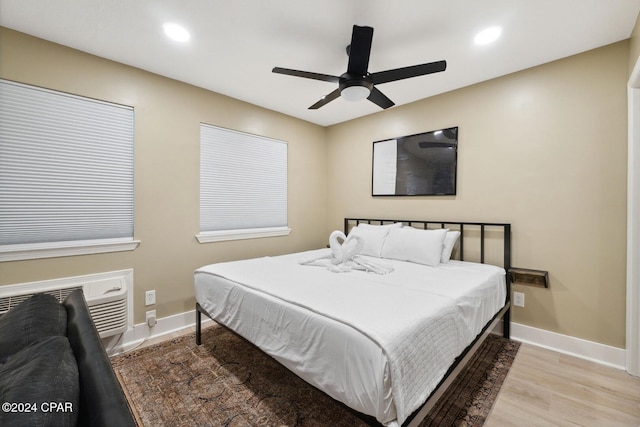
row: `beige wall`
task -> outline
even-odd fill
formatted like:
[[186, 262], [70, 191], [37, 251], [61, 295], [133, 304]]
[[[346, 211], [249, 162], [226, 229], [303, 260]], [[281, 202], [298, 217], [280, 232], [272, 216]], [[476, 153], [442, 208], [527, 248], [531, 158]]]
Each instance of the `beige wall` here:
[[[157, 290], [157, 315], [161, 317], [194, 309], [193, 270], [201, 265], [224, 260], [290, 252], [318, 247], [324, 243], [326, 186], [325, 181], [325, 129], [321, 127], [201, 89], [70, 49], [0, 27], [0, 77], [30, 84], [132, 106], [135, 110], [135, 168], [134, 172], [135, 238], [141, 240], [139, 248], [131, 252], [0, 263], [0, 285], [133, 268], [135, 285], [135, 323], [144, 322], [144, 290]], [[198, 244], [195, 237], [199, 230], [199, 122], [216, 125], [288, 141], [289, 181], [289, 224], [293, 231], [288, 237], [266, 238], [220, 243]]]
[[[143, 291], [156, 288], [158, 317], [193, 309], [192, 271], [200, 265], [217, 261], [301, 250], [323, 245], [329, 232], [342, 226], [343, 216], [364, 216], [504, 221], [513, 223], [514, 266], [543, 269], [550, 272], [551, 286], [548, 290], [517, 285], [515, 289], [526, 294], [526, 307], [513, 309], [516, 322], [619, 347], [625, 347], [626, 94], [631, 43], [623, 42], [339, 125], [323, 128], [191, 86], [0, 28], [0, 77], [134, 106], [136, 126], [135, 145], [135, 237], [143, 242], [135, 252], [0, 263], [0, 285], [128, 268], [135, 270], [135, 322], [144, 321]], [[194, 237], [198, 230], [198, 125], [200, 121], [289, 141], [289, 220], [294, 232], [288, 237], [199, 245]], [[456, 197], [371, 198], [372, 141], [450, 126], [460, 126], [458, 192]]]
[[[525, 308], [513, 308], [514, 322], [619, 347], [625, 346], [626, 175], [627, 126], [626, 111], [626, 82], [628, 77], [629, 43], [625, 41], [599, 49], [328, 128], [328, 205], [327, 231], [341, 227], [341, 219], [345, 216], [511, 222], [513, 227], [513, 266], [549, 270], [551, 288], [542, 290], [517, 284], [514, 290], [525, 293]], [[458, 191], [456, 196], [443, 197], [371, 198], [372, 141], [421, 132], [459, 125]]]

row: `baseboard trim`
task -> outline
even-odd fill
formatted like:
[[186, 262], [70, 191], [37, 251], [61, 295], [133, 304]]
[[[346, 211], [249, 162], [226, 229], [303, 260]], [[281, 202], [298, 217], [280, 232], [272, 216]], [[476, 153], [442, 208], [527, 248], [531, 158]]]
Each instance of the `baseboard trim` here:
[[[157, 319], [157, 324], [150, 328], [146, 323], [137, 324], [122, 334], [111, 339], [104, 339], [103, 343], [109, 355], [112, 356], [133, 350], [149, 340], [154, 339], [195, 326], [195, 309], [189, 311]], [[205, 316], [202, 320], [203, 325], [213, 321]]]
[[[625, 370], [625, 350], [618, 348], [521, 324], [511, 322], [511, 338], [517, 341], [545, 348], [619, 369]], [[195, 309], [189, 311], [158, 319], [156, 325], [150, 328], [146, 323], [137, 324], [123, 334], [112, 339], [105, 339], [104, 343], [110, 356], [133, 350], [148, 340], [157, 338], [195, 326]], [[494, 329], [493, 333], [502, 334], [502, 322], [499, 322]], [[203, 325], [212, 320], [204, 316]]]
[[625, 357], [626, 353], [625, 349], [610, 346], [574, 337], [553, 332], [521, 324], [511, 323], [511, 338], [517, 341], [549, 349], [561, 353], [592, 361], [601, 364], [613, 367], [618, 369], [625, 370]]

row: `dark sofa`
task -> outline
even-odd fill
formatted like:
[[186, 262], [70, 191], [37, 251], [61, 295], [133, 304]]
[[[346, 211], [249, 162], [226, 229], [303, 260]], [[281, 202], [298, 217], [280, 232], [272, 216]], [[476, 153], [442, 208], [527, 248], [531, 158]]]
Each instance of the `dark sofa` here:
[[0, 317], [0, 426], [113, 426], [124, 427], [136, 425], [120, 385], [115, 375], [91, 317], [82, 291], [78, 290], [71, 293], [61, 305], [52, 295], [41, 294], [35, 295]]

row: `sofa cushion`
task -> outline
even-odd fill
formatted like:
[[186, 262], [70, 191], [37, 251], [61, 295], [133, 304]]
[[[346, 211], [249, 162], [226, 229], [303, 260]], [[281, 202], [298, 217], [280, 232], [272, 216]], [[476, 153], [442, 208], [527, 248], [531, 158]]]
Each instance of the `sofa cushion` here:
[[24, 403], [29, 405], [14, 408], [10, 406], [0, 411], [0, 426], [76, 426], [79, 409], [79, 377], [77, 365], [68, 338], [61, 336], [53, 336], [40, 339], [14, 354], [0, 369], [0, 401], [3, 405], [20, 404]]
[[45, 294], [37, 294], [17, 306], [0, 317], [0, 366], [6, 362], [10, 357], [18, 351], [44, 337], [53, 336], [67, 336], [67, 312], [54, 296]]

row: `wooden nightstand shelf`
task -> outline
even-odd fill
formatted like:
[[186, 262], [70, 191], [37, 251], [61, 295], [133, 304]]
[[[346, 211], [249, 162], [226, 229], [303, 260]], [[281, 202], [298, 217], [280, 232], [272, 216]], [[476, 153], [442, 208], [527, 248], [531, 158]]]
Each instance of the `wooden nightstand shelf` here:
[[519, 268], [509, 268], [508, 274], [510, 274], [511, 280], [514, 283], [524, 284], [533, 286], [540, 287], [548, 288], [548, 284], [549, 280], [547, 271]]

